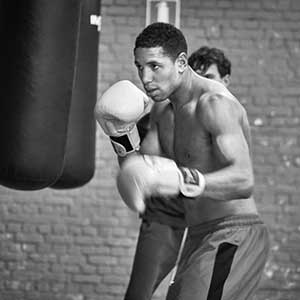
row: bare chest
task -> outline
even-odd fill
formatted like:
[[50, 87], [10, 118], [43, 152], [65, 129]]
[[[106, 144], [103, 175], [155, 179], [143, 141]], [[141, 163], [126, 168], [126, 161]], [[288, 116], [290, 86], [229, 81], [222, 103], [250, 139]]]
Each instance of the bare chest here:
[[193, 111], [187, 110], [176, 114], [169, 112], [159, 121], [159, 136], [162, 149], [167, 156], [175, 160], [178, 164], [190, 167], [196, 167], [201, 169], [204, 171], [212, 168], [213, 159], [212, 144], [211, 137], [200, 122], [195, 117]]

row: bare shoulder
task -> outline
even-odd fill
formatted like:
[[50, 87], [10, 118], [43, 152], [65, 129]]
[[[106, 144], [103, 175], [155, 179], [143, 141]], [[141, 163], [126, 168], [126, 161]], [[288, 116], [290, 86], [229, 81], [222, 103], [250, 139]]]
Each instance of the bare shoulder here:
[[222, 126], [230, 124], [236, 124], [241, 122], [246, 116], [246, 112], [244, 108], [238, 100], [230, 93], [217, 93], [209, 92], [202, 95], [199, 100], [197, 104], [197, 116], [203, 121], [204, 125], [209, 127], [214, 126]]

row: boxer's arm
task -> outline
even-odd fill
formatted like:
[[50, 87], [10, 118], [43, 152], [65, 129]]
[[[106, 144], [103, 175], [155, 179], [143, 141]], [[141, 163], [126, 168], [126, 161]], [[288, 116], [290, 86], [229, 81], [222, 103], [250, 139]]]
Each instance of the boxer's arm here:
[[212, 96], [205, 101], [199, 117], [204, 118], [204, 123], [212, 138], [215, 157], [222, 163], [223, 167], [217, 171], [204, 174], [206, 184], [204, 193], [201, 195], [218, 200], [228, 200], [246, 198], [250, 197], [252, 193], [254, 181], [251, 157], [247, 141], [244, 135], [241, 123], [243, 111], [243, 109], [237, 101], [217, 96]]
[[150, 100], [145, 93], [128, 80], [121, 80], [109, 87], [98, 99], [94, 110], [95, 116], [97, 121], [104, 131], [110, 138], [113, 147], [118, 156], [125, 156], [136, 151], [140, 148], [140, 137], [136, 123], [146, 114], [150, 111]]
[[137, 155], [145, 154], [152, 155], [163, 156], [159, 140], [158, 131], [158, 127], [157, 123], [160, 117], [160, 116], [162, 109], [162, 105], [158, 105], [157, 104], [153, 105], [150, 112], [149, 123], [148, 131], [147, 132], [141, 143], [139, 151], [134, 152], [129, 154], [125, 157], [118, 157], [118, 160], [120, 167], [126, 159], [130, 157]]
[[173, 160], [159, 156], [151, 155], [139, 155], [137, 156], [127, 158], [122, 165], [118, 174], [117, 179], [118, 190], [123, 200], [131, 209], [140, 213], [144, 212], [146, 208], [145, 199], [150, 196], [171, 197], [179, 195], [180, 193], [187, 197], [197, 197], [201, 195], [205, 187], [205, 180], [203, 175], [198, 170], [194, 169], [179, 167], [177, 165]]
[[158, 121], [160, 117], [162, 109], [161, 105], [160, 107], [157, 103], [153, 105], [150, 115], [150, 124], [149, 129], [145, 137], [145, 138], [141, 144], [140, 151], [140, 153], [144, 154], [162, 156], [162, 150], [160, 144], [158, 130]]

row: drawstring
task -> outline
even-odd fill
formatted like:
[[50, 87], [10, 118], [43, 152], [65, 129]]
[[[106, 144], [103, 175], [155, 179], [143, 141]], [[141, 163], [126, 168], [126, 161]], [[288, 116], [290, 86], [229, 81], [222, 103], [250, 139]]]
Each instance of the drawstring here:
[[178, 266], [179, 263], [181, 258], [185, 243], [188, 231], [188, 227], [186, 227], [184, 231], [183, 236], [182, 238], [180, 248], [177, 257], [174, 269], [173, 268], [171, 279], [169, 285], [170, 287], [174, 282], [174, 280], [177, 272]]

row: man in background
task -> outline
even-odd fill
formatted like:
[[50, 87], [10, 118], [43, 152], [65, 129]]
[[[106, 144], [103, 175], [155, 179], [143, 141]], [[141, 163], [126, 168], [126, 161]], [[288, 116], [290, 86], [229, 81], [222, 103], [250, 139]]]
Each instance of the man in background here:
[[225, 55], [223, 51], [217, 48], [212, 48], [204, 46], [199, 48], [199, 49], [192, 53], [188, 59], [188, 63], [192, 68], [195, 72], [204, 77], [218, 81], [222, 83], [227, 87], [228, 87], [230, 83], [231, 69], [231, 63], [229, 59]]

